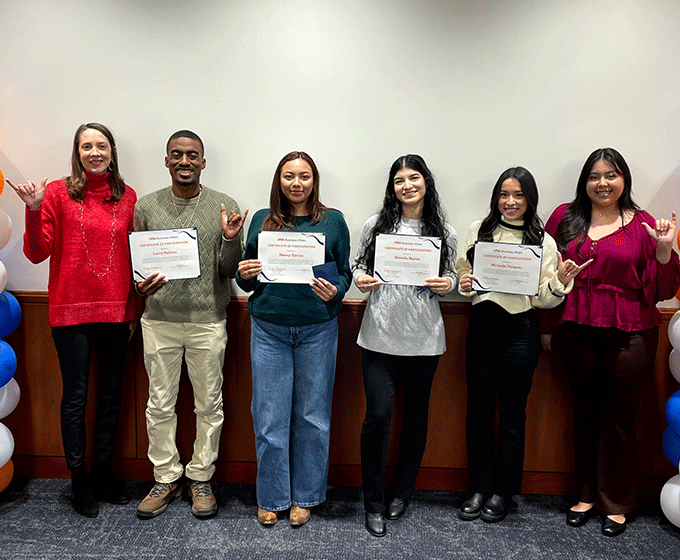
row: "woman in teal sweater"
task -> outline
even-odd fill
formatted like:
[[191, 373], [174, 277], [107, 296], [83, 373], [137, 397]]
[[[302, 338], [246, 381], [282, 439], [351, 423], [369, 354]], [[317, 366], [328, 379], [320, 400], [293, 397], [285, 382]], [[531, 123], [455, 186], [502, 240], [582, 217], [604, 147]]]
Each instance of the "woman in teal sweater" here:
[[[244, 259], [239, 265], [236, 281], [244, 291], [253, 292], [247, 305], [251, 315], [251, 354], [253, 389], [252, 406], [258, 465], [257, 484], [258, 520], [264, 525], [274, 525], [280, 512], [290, 508], [290, 524], [298, 527], [309, 520], [310, 508], [325, 501], [328, 464], [331, 406], [337, 351], [337, 317], [351, 280], [349, 261], [349, 232], [341, 212], [324, 207], [319, 200], [319, 173], [311, 157], [303, 152], [290, 152], [280, 161], [273, 178], [269, 209], [259, 210], [253, 217], [248, 234]], [[258, 258], [258, 234], [262, 231], [306, 232], [325, 234], [325, 263], [336, 263], [338, 275], [330, 274], [328, 278], [314, 277], [309, 284], [274, 283], [260, 281], [263, 265]]]

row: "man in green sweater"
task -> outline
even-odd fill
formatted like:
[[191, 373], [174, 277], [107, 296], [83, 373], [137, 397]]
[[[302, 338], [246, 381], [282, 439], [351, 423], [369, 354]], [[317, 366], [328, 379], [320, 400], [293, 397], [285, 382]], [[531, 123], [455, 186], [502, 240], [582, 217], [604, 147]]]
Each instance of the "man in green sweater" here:
[[[137, 517], [147, 519], [159, 516], [182, 491], [182, 477], [186, 475], [193, 515], [202, 519], [215, 517], [217, 505], [209, 482], [214, 472], [224, 414], [222, 398], [223, 364], [226, 345], [226, 308], [230, 298], [229, 278], [233, 278], [243, 254], [243, 236], [241, 232], [247, 213], [241, 216], [237, 203], [229, 196], [200, 185], [200, 175], [206, 164], [203, 142], [195, 133], [183, 129], [172, 135], [167, 144], [165, 162], [172, 179], [172, 185], [141, 198], [135, 208], [135, 230], [142, 231], [196, 227], [198, 237], [200, 277], [169, 280], [156, 272], [136, 284], [137, 291], [146, 297], [146, 307], [141, 321], [144, 346], [144, 361], [149, 379], [149, 396], [146, 412], [149, 460], [154, 464], [155, 485], [137, 508]], [[175, 411], [183, 355], [193, 389], [196, 417], [196, 437], [191, 461], [184, 467], [180, 462], [176, 442], [177, 417]]]

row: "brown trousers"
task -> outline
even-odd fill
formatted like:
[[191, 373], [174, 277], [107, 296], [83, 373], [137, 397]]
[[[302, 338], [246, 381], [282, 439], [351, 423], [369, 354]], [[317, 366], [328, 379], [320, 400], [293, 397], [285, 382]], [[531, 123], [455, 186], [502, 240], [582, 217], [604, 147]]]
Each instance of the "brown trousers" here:
[[634, 332], [625, 332], [615, 328], [592, 327], [566, 321], [556, 329], [552, 347], [558, 352], [571, 388], [574, 404], [575, 475], [580, 488], [579, 501], [594, 503], [603, 515], [623, 514], [635, 510], [637, 501], [636, 472], [636, 417], [644, 382], [653, 369], [658, 342], [658, 328]]

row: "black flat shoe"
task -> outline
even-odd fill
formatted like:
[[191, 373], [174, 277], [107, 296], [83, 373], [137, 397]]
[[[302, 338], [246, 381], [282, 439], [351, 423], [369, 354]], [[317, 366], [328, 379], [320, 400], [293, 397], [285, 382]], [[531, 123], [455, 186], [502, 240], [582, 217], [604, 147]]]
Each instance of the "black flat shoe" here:
[[482, 520], [489, 523], [493, 523], [501, 521], [506, 517], [508, 510], [509, 500], [500, 496], [494, 494], [492, 497], [487, 500], [482, 509], [480, 516]]
[[471, 521], [480, 517], [480, 514], [485, 501], [485, 495], [481, 493], [473, 493], [461, 506], [458, 511], [458, 517], [465, 521]]
[[566, 520], [567, 525], [574, 527], [579, 527], [583, 525], [588, 521], [593, 518], [597, 515], [597, 511], [594, 506], [589, 509], [583, 512], [579, 512], [571, 510], [571, 509], [567, 511]]
[[387, 507], [386, 512], [384, 517], [389, 520], [394, 520], [398, 519], [402, 517], [406, 511], [407, 507], [407, 502], [399, 498], [394, 498]]
[[626, 522], [619, 523], [606, 516], [605, 516], [603, 520], [602, 527], [601, 531], [603, 535], [610, 537], [615, 537], [619, 535], [625, 531], [626, 527]]
[[386, 525], [384, 517], [381, 513], [372, 513], [366, 512], [365, 517], [365, 526], [368, 532], [372, 535], [376, 537], [381, 537], [385, 536], [386, 532]]
[[74, 510], [80, 515], [91, 518], [97, 517], [99, 512], [98, 502], [89, 491], [76, 491], [73, 496], [72, 503]]

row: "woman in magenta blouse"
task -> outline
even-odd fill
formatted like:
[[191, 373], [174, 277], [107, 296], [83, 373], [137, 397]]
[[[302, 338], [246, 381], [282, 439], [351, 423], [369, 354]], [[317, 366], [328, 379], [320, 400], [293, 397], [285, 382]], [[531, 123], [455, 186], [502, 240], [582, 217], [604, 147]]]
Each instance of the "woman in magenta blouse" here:
[[636, 205], [631, 196], [632, 182], [630, 170], [620, 153], [610, 147], [594, 151], [586, 160], [577, 184], [575, 199], [570, 203], [561, 205], [554, 211], [545, 228], [556, 240], [563, 257], [581, 264], [590, 259], [592, 263], [575, 278], [574, 288], [567, 297], [562, 323], [556, 330], [552, 344], [561, 360], [573, 394], [576, 475], [580, 488], [579, 501], [567, 513], [567, 524], [576, 527], [583, 525], [598, 512], [603, 516], [602, 534], [613, 537], [625, 531], [626, 514], [636, 509], [636, 414], [643, 385], [654, 364], [661, 318], [655, 303], [673, 297], [680, 284], [680, 263], [672, 245], [677, 227], [676, 213], [672, 212], [672, 219], [655, 219]]

